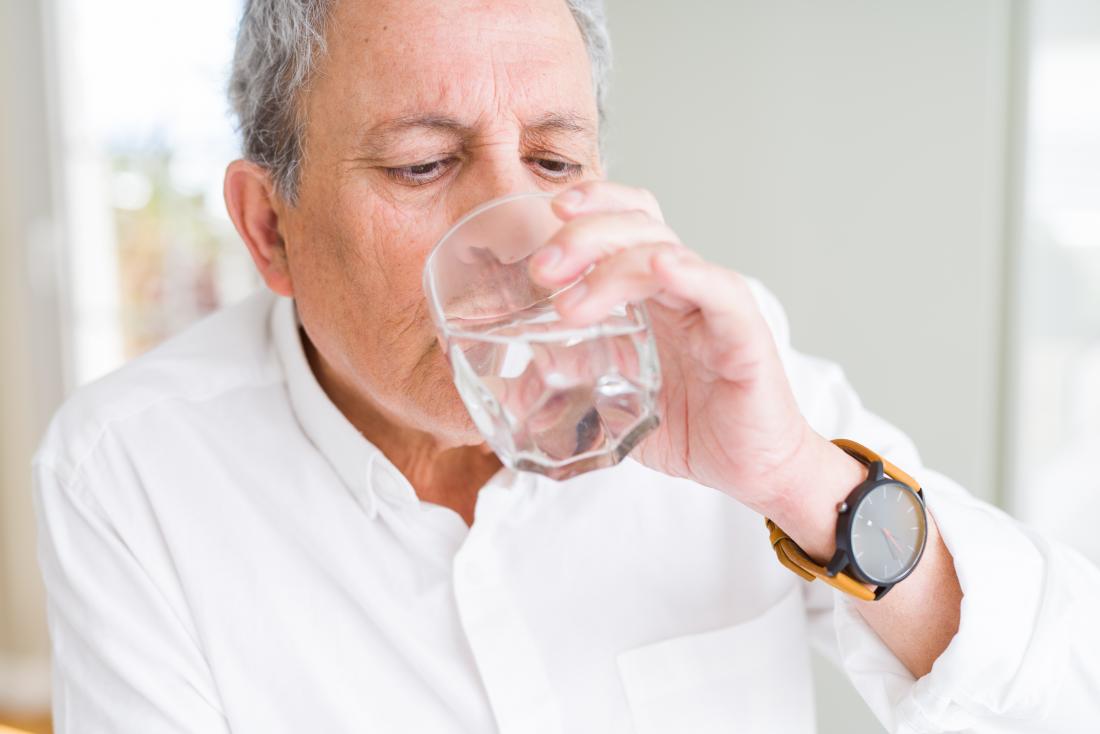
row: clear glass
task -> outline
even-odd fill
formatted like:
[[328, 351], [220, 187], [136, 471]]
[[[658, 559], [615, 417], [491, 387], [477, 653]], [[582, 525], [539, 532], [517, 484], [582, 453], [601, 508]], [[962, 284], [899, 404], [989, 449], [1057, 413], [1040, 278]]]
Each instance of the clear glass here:
[[478, 430], [506, 466], [562, 479], [619, 463], [659, 422], [654, 402], [661, 382], [657, 353], [643, 304], [624, 304], [599, 323], [574, 329], [560, 320], [551, 300], [574, 283], [552, 291], [535, 284], [528, 276], [529, 259], [563, 224], [551, 210], [551, 194], [518, 194], [488, 202], [466, 215], [442, 237], [427, 259], [424, 271], [424, 289], [440, 340], [452, 368], [455, 385]]

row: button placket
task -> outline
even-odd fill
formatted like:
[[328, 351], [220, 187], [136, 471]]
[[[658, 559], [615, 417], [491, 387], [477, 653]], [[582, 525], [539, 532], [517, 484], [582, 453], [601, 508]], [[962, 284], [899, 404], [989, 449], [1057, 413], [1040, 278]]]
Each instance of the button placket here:
[[515, 499], [515, 490], [487, 485], [479, 495], [474, 524], [454, 560], [454, 581], [456, 601], [460, 618], [500, 730], [504, 734], [560, 734], [562, 728], [556, 700], [537, 647], [513, 598], [501, 568], [500, 558], [493, 541], [502, 518]]

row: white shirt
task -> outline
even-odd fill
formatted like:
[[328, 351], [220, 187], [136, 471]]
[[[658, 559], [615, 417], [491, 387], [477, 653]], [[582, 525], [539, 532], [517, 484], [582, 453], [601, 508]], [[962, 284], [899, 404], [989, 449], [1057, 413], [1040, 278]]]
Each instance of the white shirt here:
[[920, 464], [916, 451], [897, 430], [863, 410], [836, 366], [791, 351], [781, 310], [770, 295], [758, 289], [804, 413], [820, 434], [853, 438], [877, 449], [919, 479], [965, 590], [960, 631], [927, 676], [915, 681], [842, 594], [820, 583], [806, 584], [777, 563], [761, 518], [718, 491], [651, 471], [632, 461], [560, 483], [503, 469], [480, 491], [470, 529], [453, 510], [419, 501], [408, 481], [341, 414], [316, 383], [301, 349], [293, 303], [263, 292], [214, 316], [72, 397], [55, 418], [36, 458], [36, 510], [54, 656], [54, 709], [58, 734], [449, 732], [558, 733], [812, 732], [814, 719], [808, 648], [813, 643], [836, 661], [890, 732], [1099, 732], [1100, 720], [1100, 573], [1075, 552], [1042, 538]]

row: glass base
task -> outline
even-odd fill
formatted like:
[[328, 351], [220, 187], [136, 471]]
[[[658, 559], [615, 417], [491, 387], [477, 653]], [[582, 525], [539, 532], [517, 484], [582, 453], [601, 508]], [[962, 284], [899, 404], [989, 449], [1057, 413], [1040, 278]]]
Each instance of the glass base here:
[[515, 470], [538, 473], [558, 481], [564, 480], [591, 471], [616, 465], [632, 451], [642, 439], [660, 425], [659, 415], [651, 414], [641, 421], [621, 438], [613, 450], [591, 455], [582, 456], [562, 464], [546, 464], [527, 457], [519, 457], [512, 465]]

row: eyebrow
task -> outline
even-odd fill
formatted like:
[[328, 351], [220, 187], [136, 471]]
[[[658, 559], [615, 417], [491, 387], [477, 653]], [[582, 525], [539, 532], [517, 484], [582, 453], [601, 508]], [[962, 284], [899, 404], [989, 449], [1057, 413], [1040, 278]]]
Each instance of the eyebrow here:
[[551, 112], [543, 115], [535, 119], [524, 128], [523, 135], [525, 139], [532, 139], [536, 141], [544, 141], [555, 134], [564, 133], [589, 138], [596, 138], [596, 132], [588, 119], [583, 116], [568, 112], [563, 113]]
[[[379, 155], [402, 135], [410, 131], [419, 130], [443, 133], [457, 138], [469, 137], [475, 131], [473, 126], [448, 116], [435, 114], [411, 114], [388, 119], [370, 128], [364, 136], [364, 148], [370, 158]], [[522, 134], [524, 138], [544, 142], [550, 137], [562, 133], [592, 137], [596, 135], [589, 120], [583, 116], [570, 112], [549, 112], [539, 116], [525, 125]]]
[[470, 127], [453, 118], [435, 114], [419, 115], [404, 115], [384, 121], [372, 127], [368, 132], [368, 136], [384, 138], [388, 136], [393, 136], [414, 129], [422, 129], [461, 133], [467, 132]]
[[537, 118], [525, 127], [527, 131], [541, 131], [554, 132], [560, 131], [586, 134], [594, 134], [590, 122], [583, 116], [569, 112], [560, 113], [550, 112]]

